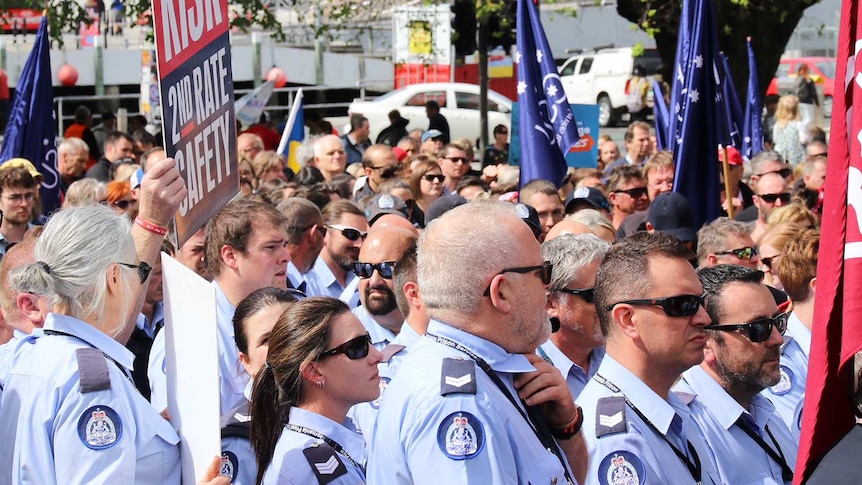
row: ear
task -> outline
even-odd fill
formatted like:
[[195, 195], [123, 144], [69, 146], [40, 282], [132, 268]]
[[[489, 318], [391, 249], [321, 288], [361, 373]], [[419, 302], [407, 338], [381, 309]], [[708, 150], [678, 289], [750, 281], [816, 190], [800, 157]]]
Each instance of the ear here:
[[402, 289], [403, 293], [412, 307], [418, 307], [421, 303], [421, 299], [417, 282], [407, 281], [404, 285]]
[[514, 299], [515, 295], [511, 291], [511, 284], [505, 274], [498, 274], [493, 277], [490, 284], [490, 297], [491, 303], [499, 312], [507, 315], [511, 313], [516, 302]]
[[41, 328], [44, 323], [44, 315], [40, 309], [38, 300], [43, 297], [36, 295], [26, 293], [22, 293], [17, 296], [16, 302], [19, 313], [36, 326]]
[[363, 171], [367, 177], [370, 177], [373, 171], [371, 168], [367, 167], [363, 167]]
[[253, 369], [252, 369], [250, 360], [247, 354], [240, 351], [238, 354], [240, 362], [243, 367], [247, 373], [251, 376], [255, 376]]
[[118, 264], [113, 264], [106, 272], [105, 276], [106, 280], [106, 285], [108, 293], [114, 295], [118, 294], [121, 281], [120, 268]]
[[558, 296], [557, 295], [551, 296], [549, 295], [545, 306], [549, 319], [554, 317], [559, 318], [560, 316], [560, 311], [559, 307], [561, 306], [560, 300], [562, 295]]
[[300, 366], [300, 372], [304, 380], [305, 380], [312, 384], [312, 385], [322, 380], [325, 377], [321, 371], [320, 366], [318, 361], [305, 361]]
[[238, 266], [237, 261], [238, 252], [231, 246], [227, 245], [223, 245], [220, 251], [220, 255], [224, 264], [228, 267], [235, 270]]
[[625, 335], [633, 340], [640, 340], [640, 330], [638, 326], [640, 323], [636, 317], [632, 307], [625, 305], [618, 305], [612, 310], [613, 324]]
[[610, 206], [612, 207], [615, 205], [617, 196], [616, 192], [612, 192], [608, 194], [607, 198]]
[[718, 257], [714, 254], [709, 254], [707, 257], [707, 266], [714, 266], [718, 264]]
[[812, 296], [816, 294], [816, 283], [817, 277], [815, 276], [810, 280], [808, 285], [809, 289], [809, 292]]
[[714, 348], [717, 344], [715, 340], [711, 338], [707, 337], [706, 345], [704, 348], [704, 362], [708, 365], [712, 366], [717, 360], [717, 355]]

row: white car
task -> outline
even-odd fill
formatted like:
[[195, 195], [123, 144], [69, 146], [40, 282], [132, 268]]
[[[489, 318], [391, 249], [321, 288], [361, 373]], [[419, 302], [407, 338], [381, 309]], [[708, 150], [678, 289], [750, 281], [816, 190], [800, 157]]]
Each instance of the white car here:
[[[453, 140], [464, 137], [474, 140], [480, 138], [479, 95], [479, 86], [465, 83], [429, 83], [410, 85], [393, 91], [370, 101], [354, 101], [348, 108], [349, 114], [360, 113], [369, 120], [370, 138], [373, 142], [382, 130], [390, 125], [388, 113], [396, 108], [404, 119], [410, 120], [406, 130], [420, 129], [427, 130], [429, 122], [425, 110], [425, 102], [435, 100], [440, 104], [440, 111], [447, 119], [450, 129], [450, 138]], [[498, 123], [510, 127], [512, 101], [497, 92], [488, 90], [488, 139], [493, 142], [493, 129]]]

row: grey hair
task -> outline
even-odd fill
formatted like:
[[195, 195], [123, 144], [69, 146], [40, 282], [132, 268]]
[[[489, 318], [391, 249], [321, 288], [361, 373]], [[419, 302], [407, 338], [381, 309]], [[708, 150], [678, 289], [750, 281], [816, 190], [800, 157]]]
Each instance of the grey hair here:
[[[130, 222], [126, 216], [115, 214], [110, 208], [100, 205], [90, 205], [61, 210], [53, 215], [39, 237], [34, 249], [35, 262], [16, 268], [10, 275], [9, 284], [15, 291], [47, 296], [52, 306], [59, 305], [65, 308], [65, 314], [92, 323], [101, 329], [110, 317], [118, 319], [118, 315], [106, 315], [105, 302], [107, 283], [105, 272], [110, 265], [118, 262], [131, 264], [136, 261], [136, 251], [130, 231]], [[123, 268], [121, 279], [127, 287], [127, 294], [131, 295], [131, 282], [138, 277], [134, 270]], [[134, 298], [130, 298], [124, 313], [119, 316], [124, 321], [114, 333], [121, 333], [129, 309], [134, 302]]]
[[331, 135], [324, 135], [319, 138], [315, 140], [313, 147], [314, 157], [318, 158], [324, 156], [324, 149], [326, 141], [334, 139], [339, 143], [343, 145], [342, 141], [338, 136], [330, 134]]
[[726, 247], [728, 237], [735, 235], [744, 236], [751, 234], [753, 227], [749, 224], [731, 219], [727, 217], [720, 217], [700, 229], [697, 234], [697, 253], [698, 265], [701, 267], [705, 266], [709, 255], [721, 251], [738, 248], [730, 248]]
[[70, 137], [63, 140], [58, 147], [58, 153], [76, 153], [80, 151], [85, 151], [89, 152], [89, 149], [87, 145], [82, 139], [75, 137]]
[[521, 246], [503, 221], [519, 221], [514, 204], [495, 201], [480, 201], [462, 205], [448, 212], [428, 225], [420, 237], [418, 245], [417, 274], [424, 304], [432, 318], [446, 320], [455, 315], [471, 315], [476, 313], [483, 298], [482, 294], [491, 278], [517, 257]]
[[300, 167], [305, 167], [308, 161], [312, 160], [315, 155], [315, 149], [314, 149], [316, 140], [320, 138], [320, 136], [309, 136], [301, 143], [296, 152], [296, 160]]
[[577, 222], [585, 225], [592, 230], [603, 228], [615, 233], [617, 233], [610, 220], [597, 210], [593, 209], [583, 209], [565, 217], [565, 219], [573, 222]]
[[585, 267], [596, 261], [600, 261], [610, 249], [611, 245], [607, 242], [592, 234], [566, 234], [542, 243], [542, 254], [545, 260], [553, 264], [552, 278], [548, 290], [556, 291], [566, 287], [570, 282], [578, 277], [578, 273]]
[[756, 176], [762, 172], [762, 167], [766, 162], [773, 161], [777, 161], [781, 163], [786, 163], [784, 158], [778, 151], [762, 151], [750, 159], [751, 173]]
[[92, 178], [84, 178], [72, 183], [67, 190], [63, 206], [65, 208], [75, 207], [87, 205], [98, 204], [106, 198], [107, 187], [105, 183], [96, 180]]

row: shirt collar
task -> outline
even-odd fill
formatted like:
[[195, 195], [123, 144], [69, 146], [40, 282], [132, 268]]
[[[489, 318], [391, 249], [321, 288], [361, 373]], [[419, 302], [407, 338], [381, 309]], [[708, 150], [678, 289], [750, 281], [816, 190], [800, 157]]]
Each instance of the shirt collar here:
[[71, 335], [83, 341], [102, 352], [110, 358], [129, 370], [133, 370], [134, 354], [109, 336], [87, 323], [69, 316], [53, 313], [48, 313], [44, 325], [44, 330], [52, 330]]
[[508, 373], [516, 373], [531, 372], [537, 370], [523, 354], [511, 354], [495, 343], [433, 319], [429, 322], [428, 333], [456, 342], [467, 348], [490, 365], [494, 371]]
[[318, 278], [325, 288], [329, 288], [333, 283], [338, 284], [335, 276], [322, 257], [318, 257], [312, 270]]
[[811, 336], [811, 332], [801, 321], [795, 312], [792, 312], [789, 317], [787, 330], [785, 334], [798, 343], [806, 356], [810, 356]]
[[709, 412], [725, 430], [729, 430], [746, 410], [734, 399], [708, 374], [698, 364], [683, 373], [683, 380], [700, 399]]
[[389, 344], [395, 344], [402, 345], [407, 348], [408, 348], [415, 344], [421, 337], [405, 320], [397, 336]]
[[364, 306], [359, 306], [354, 309], [353, 312], [357, 317], [366, 329], [371, 337], [373, 346], [380, 343], [390, 343], [394, 341], [396, 337], [394, 333], [374, 320], [367, 310]]
[[328, 418], [313, 412], [297, 407], [290, 407], [288, 423], [309, 428], [323, 435], [339, 444], [351, 458], [360, 463], [365, 453], [365, 441], [362, 435], [341, 424], [335, 422]]
[[589, 359], [589, 371], [585, 372], [580, 366], [572, 362], [556, 345], [550, 338], [549, 340], [540, 346], [540, 349], [545, 352], [555, 367], [560, 371], [564, 378], [569, 375], [573, 367], [580, 370], [589, 378], [595, 374], [605, 353], [603, 346], [596, 347], [590, 352]]
[[304, 276], [293, 263], [294, 262], [290, 261], [287, 266], [287, 276], [296, 289], [301, 283], [305, 281], [305, 277]]

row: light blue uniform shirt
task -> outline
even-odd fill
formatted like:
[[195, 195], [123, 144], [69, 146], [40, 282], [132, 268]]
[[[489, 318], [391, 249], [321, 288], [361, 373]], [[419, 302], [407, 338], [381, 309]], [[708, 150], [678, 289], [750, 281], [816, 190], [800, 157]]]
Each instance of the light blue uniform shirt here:
[[[578, 402], [584, 412], [584, 424], [582, 430], [589, 452], [589, 466], [586, 479], [586, 484], [611, 484], [625, 476], [630, 482], [617, 482], [656, 485], [694, 484], [695, 480], [684, 461], [674, 453], [666, 438], [681, 452], [687, 453], [686, 438], [694, 447], [702, 467], [701, 480], [704, 485], [720, 483], [712, 454], [704, 442], [684, 403], [671, 392], [666, 400], [655, 393], [636, 376], [609, 355], [605, 355], [596, 374], [580, 394]], [[596, 412], [599, 399], [624, 394], [659, 431], [665, 438], [656, 433], [627, 405], [621, 413], [606, 415]], [[606, 427], [619, 426], [625, 421], [625, 431], [606, 434], [597, 438], [597, 429], [602, 422]], [[596, 380], [599, 375], [614, 384], [623, 394], [616, 393]]]
[[140, 313], [136, 321], [136, 326], [145, 332], [150, 339], [154, 339], [158, 327], [164, 323], [164, 308], [162, 302], [156, 302], [154, 305], [155, 308], [153, 316], [153, 322], [149, 322], [144, 314]]
[[306, 296], [325, 296], [340, 299], [346, 288], [351, 287], [351, 282], [358, 277], [352, 271], [348, 271], [344, 287], [341, 286], [335, 276], [326, 263], [322, 258], [318, 257], [312, 269], [306, 274], [307, 288]]
[[[454, 381], [463, 388], [476, 386], [476, 393], [453, 393], [441, 397], [441, 380], [444, 358], [470, 360], [466, 354], [426, 337], [413, 345], [387, 388], [379, 410], [371, 444], [368, 475], [368, 484], [434, 484], [531, 484], [565, 483], [565, 468], [558, 458], [543, 446], [528, 423], [493, 382], [479, 367], [475, 365], [475, 381], [468, 373]], [[512, 381], [515, 375], [536, 370], [524, 355], [508, 353], [498, 345], [432, 319], [427, 333], [447, 338], [464, 346], [486, 361], [504, 383], [512, 397], [517, 396]]]
[[[33, 343], [35, 339], [27, 339], [27, 334], [19, 330], [14, 329], [12, 338], [4, 344], [0, 345], [0, 400], [2, 400], [2, 394], [5, 387], [5, 382], [11, 369], [15, 362], [18, 354], [28, 343]], [[41, 334], [41, 329], [36, 329], [34, 333]]]
[[[285, 426], [277, 442], [272, 460], [265, 472], [262, 483], [268, 485], [305, 485], [319, 483], [312, 464], [303, 452], [307, 448], [317, 447], [324, 443], [321, 439], [291, 430]], [[292, 407], [289, 412], [288, 423], [309, 428], [339, 444], [350, 458], [361, 466], [364, 461], [364, 441], [361, 435], [351, 429], [318, 414], [300, 408]], [[340, 453], [331, 452], [327, 460], [325, 456], [314, 464], [323, 476], [341, 475], [328, 483], [336, 485], [354, 485], [366, 483], [363, 471]]]
[[[44, 335], [19, 355], [10, 373], [0, 412], [0, 429], [4, 430], [0, 445], [0, 483], [29, 484], [180, 484], [179, 438], [170, 423], [157, 414], [136, 389], [128, 374], [133, 364], [133, 354], [117, 342], [88, 324], [70, 317], [51, 313], [46, 318], [44, 329], [66, 333], [72, 336]], [[111, 388], [84, 393], [80, 392], [80, 377], [76, 349], [98, 349], [104, 355]]]
[[357, 317], [368, 332], [371, 338], [372, 344], [377, 350], [381, 350], [395, 340], [396, 336], [392, 331], [377, 322], [364, 306], [359, 306], [352, 309], [352, 313]]
[[306, 285], [303, 292], [307, 295], [308, 290], [305, 275], [304, 276], [292, 262], [288, 262], [287, 267], [287, 277], [290, 284], [294, 289], [299, 289], [300, 286], [304, 284]]
[[166, 331], [161, 331], [155, 336], [149, 357], [147, 374], [151, 390], [150, 401], [152, 406], [159, 412], [167, 408], [166, 357], [165, 353], [166, 349], [166, 344], [165, 339]]
[[801, 430], [801, 417], [804, 401], [811, 342], [811, 332], [800, 320], [794, 311], [789, 317], [787, 330], [784, 336], [785, 343], [781, 346], [780, 367], [781, 379], [776, 385], [764, 390], [761, 394], [773, 403], [778, 414], [798, 443]]
[[765, 398], [759, 394], [750, 400], [750, 413], [735, 400], [711, 377], [699, 366], [694, 366], [683, 374], [683, 379], [676, 384], [673, 390], [688, 407], [707, 444], [713, 451], [722, 483], [735, 484], [791, 484], [783, 480], [781, 466], [762, 449], [737, 423], [739, 419], [745, 419], [750, 429], [755, 430], [767, 445], [776, 451], [776, 443], [791, 470], [795, 469], [797, 445], [777, 414], [773, 405]]
[[565, 378], [573, 398], [577, 403], [577, 398], [591, 378], [596, 372], [605, 354], [604, 346], [597, 347], [590, 352], [589, 359], [589, 368], [587, 372], [578, 365], [572, 362], [556, 345], [550, 338], [548, 341], [540, 346], [537, 353], [545, 360], [549, 360], [551, 364], [557, 368]]

